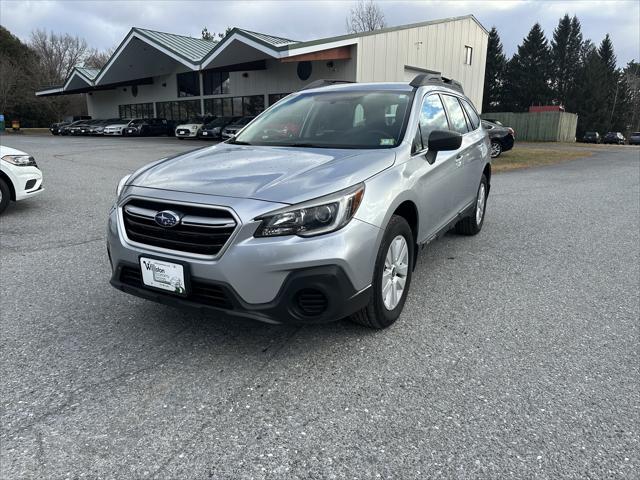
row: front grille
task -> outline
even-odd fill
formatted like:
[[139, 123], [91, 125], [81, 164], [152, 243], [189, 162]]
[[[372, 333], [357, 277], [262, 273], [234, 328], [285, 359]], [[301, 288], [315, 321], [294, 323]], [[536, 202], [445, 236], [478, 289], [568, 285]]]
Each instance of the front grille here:
[[[128, 239], [134, 242], [175, 251], [210, 256], [214, 256], [218, 254], [232, 235], [237, 225], [235, 219], [229, 211], [221, 208], [210, 208], [137, 199], [132, 199], [122, 208], [123, 222]], [[169, 210], [178, 214], [181, 218], [180, 222], [172, 227], [164, 227], [157, 224], [155, 220], [156, 213], [164, 210]]]
[[[191, 283], [191, 290], [189, 294], [186, 298], [190, 301], [201, 304], [229, 310], [234, 307], [223, 287], [217, 285], [193, 281]], [[146, 288], [142, 281], [142, 275], [139, 268], [128, 266], [121, 267], [120, 277], [120, 281], [125, 284], [138, 288]], [[168, 297], [173, 294], [167, 293]]]
[[301, 313], [306, 316], [316, 316], [322, 314], [327, 309], [328, 303], [327, 297], [320, 291], [313, 289], [303, 289], [296, 294], [296, 304]]

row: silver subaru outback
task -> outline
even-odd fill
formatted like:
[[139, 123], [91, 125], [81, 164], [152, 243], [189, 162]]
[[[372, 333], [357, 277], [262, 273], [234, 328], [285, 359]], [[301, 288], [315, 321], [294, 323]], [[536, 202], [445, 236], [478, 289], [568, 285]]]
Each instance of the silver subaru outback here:
[[452, 229], [463, 235], [475, 235], [482, 229], [491, 179], [490, 144], [474, 106], [464, 94], [459, 83], [439, 76], [424, 74], [409, 83], [335, 84], [327, 86], [311, 85], [272, 106], [225, 143], [153, 162], [121, 180], [108, 223], [108, 250], [112, 268], [111, 285], [125, 292], [165, 304], [211, 310], [276, 323], [319, 323], [348, 317], [371, 328], [384, 328], [394, 323], [401, 313], [408, 293], [419, 247]]

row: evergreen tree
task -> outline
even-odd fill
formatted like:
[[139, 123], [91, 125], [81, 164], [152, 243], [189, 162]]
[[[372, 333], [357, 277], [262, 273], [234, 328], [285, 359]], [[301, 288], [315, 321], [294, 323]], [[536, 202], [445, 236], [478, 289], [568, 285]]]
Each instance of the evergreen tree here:
[[547, 104], [551, 101], [552, 93], [550, 86], [549, 46], [541, 26], [536, 22], [521, 45], [517, 47], [517, 52], [507, 64], [504, 93], [504, 102], [515, 111], [527, 111], [529, 106]]
[[598, 53], [605, 71], [605, 78], [601, 88], [604, 89], [606, 97], [606, 117], [608, 121], [605, 123], [604, 127], [609, 130], [613, 130], [614, 118], [619, 102], [626, 100], [619, 97], [624, 96], [626, 85], [621, 85], [620, 78], [620, 73], [617, 68], [617, 60], [614, 51], [613, 44], [609, 35], [610, 34], [606, 34], [598, 49]]
[[597, 131], [603, 135], [607, 122], [607, 95], [606, 90], [603, 86], [606, 80], [606, 68], [595, 46], [589, 41], [585, 43], [582, 54], [582, 67], [579, 75], [577, 89], [579, 92], [578, 107], [576, 112], [578, 115], [578, 137], [582, 137], [585, 131]]
[[482, 112], [499, 111], [500, 100], [507, 60], [503, 52], [503, 47], [497, 29], [493, 26], [489, 34], [485, 75], [484, 82], [484, 90], [482, 108]]
[[582, 45], [582, 36], [580, 23], [576, 17], [571, 18], [566, 14], [560, 20], [554, 32], [551, 44], [552, 68], [552, 86], [556, 102], [566, 107], [570, 107], [573, 99], [575, 84], [579, 69], [580, 52]]
[[581, 29], [581, 25], [575, 14], [571, 20], [571, 34], [567, 46], [567, 53], [566, 74], [569, 78], [565, 83], [565, 97], [560, 99], [568, 112], [575, 112], [577, 103], [576, 99], [579, 94], [576, 88], [576, 84], [582, 67], [581, 58], [582, 49], [584, 44]]

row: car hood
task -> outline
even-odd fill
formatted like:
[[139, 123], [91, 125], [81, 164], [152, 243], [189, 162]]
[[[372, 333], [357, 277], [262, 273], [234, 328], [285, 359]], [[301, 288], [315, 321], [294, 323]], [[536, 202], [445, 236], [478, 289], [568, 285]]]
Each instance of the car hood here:
[[28, 155], [28, 154], [22, 151], [12, 148], [6, 146], [0, 145], [0, 157], [7, 155]]
[[203, 124], [191, 123], [187, 124], [181, 124], [176, 127], [176, 129], [180, 128], [185, 129], [190, 129], [193, 127], [199, 128], [203, 126]]
[[198, 150], [163, 160], [142, 169], [132, 175], [126, 184], [142, 187], [211, 195], [253, 199], [292, 204], [328, 194], [356, 184], [393, 165], [395, 158], [394, 150], [357, 150], [251, 146], [220, 144], [215, 146]]
[[105, 128], [122, 128], [127, 127], [128, 124], [108, 124], [110, 125], [106, 125]]

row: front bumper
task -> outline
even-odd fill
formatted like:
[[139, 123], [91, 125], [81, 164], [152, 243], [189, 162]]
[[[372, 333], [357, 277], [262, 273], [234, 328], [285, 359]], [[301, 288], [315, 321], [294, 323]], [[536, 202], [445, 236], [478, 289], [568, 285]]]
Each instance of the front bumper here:
[[[342, 318], [358, 310], [368, 302], [377, 248], [376, 242], [380, 232], [376, 226], [354, 219], [342, 229], [329, 234], [306, 238], [291, 236], [267, 238], [254, 238], [253, 234], [260, 223], [251, 220], [260, 214], [274, 209], [274, 203], [243, 199], [232, 205], [225, 204], [236, 212], [240, 223], [221, 256], [211, 260], [190, 258], [188, 254], [169, 254], [131, 244], [121, 235], [118, 209], [113, 209], [109, 217], [108, 246], [112, 269], [111, 284], [124, 292], [166, 304], [212, 309], [274, 323], [321, 323]], [[139, 280], [131, 281], [133, 277], [140, 275], [139, 256], [152, 256], [186, 264], [190, 282], [194, 287], [191, 294], [186, 298], [146, 289]], [[310, 290], [311, 301], [327, 302], [322, 310], [312, 315], [304, 314], [297, 303], [303, 290]], [[215, 289], [229, 304], [214, 304], [198, 293]], [[207, 203], [218, 206], [228, 198], [210, 196]]]
[[9, 177], [14, 187], [15, 193], [15, 200], [20, 201], [41, 194], [44, 190], [42, 183], [43, 183], [43, 176], [39, 168], [32, 166], [31, 166], [13, 168]]
[[176, 129], [175, 134], [176, 137], [185, 138], [194, 138], [198, 136], [198, 131], [192, 131], [188, 129]]

